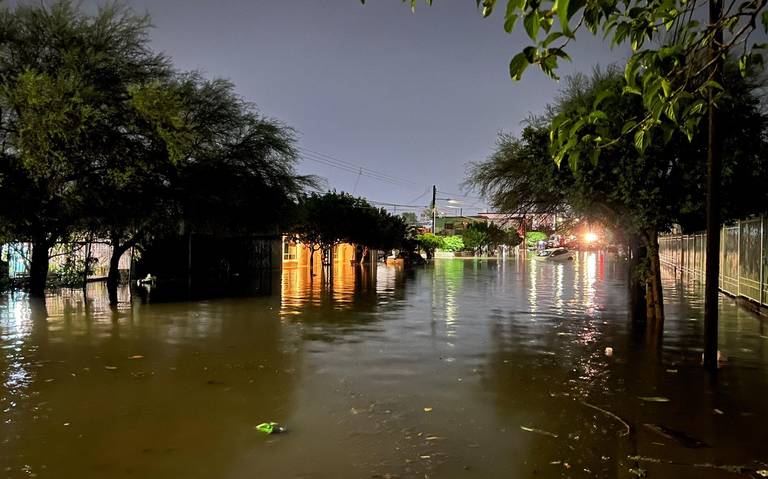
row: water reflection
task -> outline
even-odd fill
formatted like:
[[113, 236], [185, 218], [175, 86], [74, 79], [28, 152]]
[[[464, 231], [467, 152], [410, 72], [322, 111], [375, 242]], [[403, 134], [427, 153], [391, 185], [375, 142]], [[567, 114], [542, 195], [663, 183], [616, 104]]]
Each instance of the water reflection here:
[[4, 355], [0, 363], [3, 427], [1, 432], [3, 477], [113, 477], [130, 474], [146, 477], [225, 477], [236, 471], [241, 458], [250, 453], [254, 438], [252, 426], [265, 419], [283, 419], [289, 415], [300, 360], [299, 337], [282, 327], [272, 300], [263, 298], [179, 304], [128, 305], [117, 311], [65, 294], [48, 297], [46, 303], [31, 303], [24, 295], [6, 296], [0, 305], [0, 333]]
[[[52, 296], [37, 308], [24, 296], [6, 296], [0, 303], [0, 394], [2, 409], [0, 468], [5, 477], [101, 478], [106, 477], [331, 477], [335, 478], [386, 477], [494, 478], [519, 477], [625, 477], [633, 464], [626, 456], [637, 454], [685, 463], [751, 464], [766, 459], [767, 428], [755, 427], [768, 421], [768, 342], [765, 325], [724, 298], [720, 344], [730, 359], [715, 383], [698, 366], [702, 333], [700, 284], [665, 275], [667, 317], [663, 342], [650, 345], [633, 331], [627, 312], [623, 262], [592, 252], [562, 265], [520, 257], [508, 261], [442, 260], [419, 269], [340, 267], [329, 283], [301, 268], [285, 271], [275, 282], [272, 296], [170, 303], [124, 303], [112, 311], [93, 289], [87, 301], [75, 292]], [[718, 471], [645, 464], [651, 477], [718, 477]], [[654, 423], [695, 437], [711, 447], [691, 449], [644, 426]], [[289, 434], [263, 437], [252, 426], [269, 419], [286, 424]], [[591, 405], [612, 412], [630, 424], [634, 433], [624, 437], [622, 424]], [[643, 402], [639, 397], [668, 397], [667, 403]]]

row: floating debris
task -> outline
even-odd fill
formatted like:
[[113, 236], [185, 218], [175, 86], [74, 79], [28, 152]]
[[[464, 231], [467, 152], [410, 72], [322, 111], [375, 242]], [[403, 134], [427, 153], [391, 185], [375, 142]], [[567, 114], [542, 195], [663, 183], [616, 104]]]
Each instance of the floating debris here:
[[431, 407], [424, 407], [423, 410], [427, 413], [432, 412], [433, 408]]
[[127, 358], [133, 360], [139, 359], [143, 359], [145, 357], [142, 355], [132, 355]]
[[115, 366], [104, 366], [104, 369], [112, 371], [119, 369]]
[[654, 402], [663, 403], [670, 402], [670, 399], [665, 397], [659, 396], [653, 396], [649, 397], [637, 397], [641, 400], [647, 402]]
[[268, 434], [273, 434], [282, 433], [286, 432], [286, 428], [285, 428], [278, 423], [274, 422], [266, 422], [256, 425], [255, 429], [261, 432]]
[[560, 437], [557, 434], [537, 428], [529, 427], [520, 425], [520, 429], [524, 431], [536, 433], [556, 438]]
[[631, 468], [629, 469], [629, 473], [638, 478], [643, 478], [647, 477], [647, 471], [644, 469], [639, 467], [637, 468]]
[[622, 424], [626, 429], [624, 433], [620, 436], [626, 436], [630, 434], [631, 430], [630, 425], [625, 421], [615, 414], [609, 411], [584, 401], [580, 401], [582, 405], [591, 408], [600, 412], [613, 418]]

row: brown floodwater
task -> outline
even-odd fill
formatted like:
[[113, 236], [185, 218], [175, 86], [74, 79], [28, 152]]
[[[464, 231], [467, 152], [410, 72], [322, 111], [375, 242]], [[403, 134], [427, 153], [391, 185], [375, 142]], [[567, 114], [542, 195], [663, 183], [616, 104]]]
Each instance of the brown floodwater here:
[[[381, 265], [373, 274], [347, 266], [337, 271], [330, 286], [302, 270], [287, 270], [274, 280], [271, 296], [179, 302], [127, 301], [111, 312], [100, 284], [91, 285], [87, 304], [79, 292], [62, 292], [37, 305], [18, 293], [0, 299], [0, 476], [10, 478], [428, 478], [635, 477], [630, 469], [650, 477], [702, 478], [751, 476], [715, 466], [742, 465], [753, 471], [768, 469], [768, 334], [765, 323], [724, 296], [721, 301], [720, 347], [727, 359], [715, 379], [699, 367], [703, 333], [701, 284], [665, 276], [666, 321], [663, 340], [650, 337], [628, 319], [624, 263], [601, 253], [581, 253], [574, 263], [556, 264], [523, 258], [500, 262], [488, 260], [442, 260], [412, 271]], [[254, 428], [263, 421], [277, 421], [289, 429], [285, 434], [265, 435]]]

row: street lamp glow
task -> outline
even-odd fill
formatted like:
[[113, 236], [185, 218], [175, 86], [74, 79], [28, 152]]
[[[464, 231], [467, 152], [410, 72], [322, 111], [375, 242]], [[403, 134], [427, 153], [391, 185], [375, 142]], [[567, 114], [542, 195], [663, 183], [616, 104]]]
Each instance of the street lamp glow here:
[[586, 242], [591, 243], [595, 242], [598, 238], [597, 234], [596, 234], [592, 232], [587, 232], [584, 237]]

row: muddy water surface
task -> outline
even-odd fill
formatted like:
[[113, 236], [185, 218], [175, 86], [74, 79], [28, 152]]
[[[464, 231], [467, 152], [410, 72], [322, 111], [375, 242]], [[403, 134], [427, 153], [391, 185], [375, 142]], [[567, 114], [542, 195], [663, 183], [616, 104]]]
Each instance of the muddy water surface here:
[[[45, 308], [18, 295], [0, 299], [0, 476], [11, 478], [388, 478], [636, 477], [629, 470], [652, 477], [748, 477], [712, 465], [743, 465], [753, 470], [767, 469], [768, 455], [768, 326], [723, 297], [720, 345], [728, 360], [715, 379], [699, 368], [703, 328], [700, 284], [665, 278], [667, 318], [663, 340], [648, 337], [628, 320], [623, 262], [600, 253], [586, 253], [570, 264], [554, 264], [527, 259], [505, 261], [445, 260], [412, 272], [381, 266], [371, 275], [348, 267], [335, 272], [332, 286], [310, 280], [305, 270], [285, 270], [267, 297], [167, 303], [125, 303], [115, 312], [104, 305], [104, 292], [93, 284], [86, 304], [81, 294], [64, 292], [47, 299]], [[289, 428], [286, 434], [267, 436], [253, 428], [262, 421], [277, 421]], [[666, 462], [634, 461], [633, 455]]]

